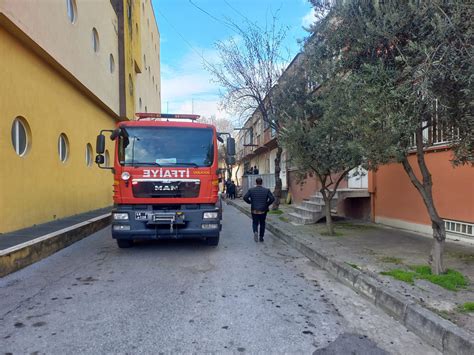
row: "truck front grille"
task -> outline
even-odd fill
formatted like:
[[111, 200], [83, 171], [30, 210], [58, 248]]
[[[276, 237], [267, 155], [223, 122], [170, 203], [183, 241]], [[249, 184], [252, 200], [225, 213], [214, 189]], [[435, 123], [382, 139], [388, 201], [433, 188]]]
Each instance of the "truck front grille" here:
[[132, 189], [134, 197], [143, 198], [191, 198], [199, 196], [200, 188], [200, 180], [182, 180], [146, 179], [141, 180], [134, 180], [132, 183]]

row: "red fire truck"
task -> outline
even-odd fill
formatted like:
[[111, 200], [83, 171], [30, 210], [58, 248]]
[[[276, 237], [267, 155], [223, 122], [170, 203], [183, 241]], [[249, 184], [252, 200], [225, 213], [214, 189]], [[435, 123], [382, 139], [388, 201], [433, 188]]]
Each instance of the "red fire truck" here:
[[[96, 162], [100, 168], [111, 169], [114, 175], [114, 207], [112, 213], [112, 235], [120, 248], [132, 247], [135, 240], [146, 240], [195, 237], [204, 238], [209, 245], [218, 246], [221, 227], [222, 210], [219, 194], [219, 178], [217, 141], [224, 142], [223, 136], [227, 135], [226, 144], [227, 154], [231, 159], [235, 159], [235, 140], [227, 133], [218, 133], [213, 125], [195, 122], [200, 116], [193, 115], [149, 113], [139, 113], [137, 121], [128, 121], [118, 122], [116, 130], [102, 130], [97, 137]], [[104, 132], [110, 133], [110, 137], [115, 143], [115, 152], [112, 167], [104, 166], [105, 139]]]

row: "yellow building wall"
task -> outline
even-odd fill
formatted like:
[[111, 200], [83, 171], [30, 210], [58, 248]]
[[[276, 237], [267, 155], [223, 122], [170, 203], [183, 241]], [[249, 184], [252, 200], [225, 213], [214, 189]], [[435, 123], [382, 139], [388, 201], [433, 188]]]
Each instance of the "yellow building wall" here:
[[136, 79], [137, 73], [142, 73], [141, 38], [140, 29], [141, 31], [140, 1], [124, 0], [124, 34], [125, 70], [125, 78], [126, 86], [125, 90], [126, 104], [126, 115], [128, 119], [134, 119], [136, 111], [135, 105], [136, 85]]
[[[95, 150], [95, 137], [101, 129], [109, 129], [114, 127], [114, 118], [103, 110], [62, 76], [56, 70], [0, 26], [0, 200], [0, 234], [48, 221], [111, 205], [113, 177], [110, 170], [101, 170], [94, 164], [88, 168], [85, 161], [86, 144], [90, 143]], [[31, 131], [29, 152], [22, 158], [16, 154], [12, 144], [11, 133], [13, 120], [18, 116], [24, 117], [29, 125]], [[69, 141], [69, 159], [64, 163], [60, 162], [58, 154], [58, 138], [61, 133], [65, 133]], [[113, 155], [113, 146], [111, 140], [106, 140], [111, 159]]]

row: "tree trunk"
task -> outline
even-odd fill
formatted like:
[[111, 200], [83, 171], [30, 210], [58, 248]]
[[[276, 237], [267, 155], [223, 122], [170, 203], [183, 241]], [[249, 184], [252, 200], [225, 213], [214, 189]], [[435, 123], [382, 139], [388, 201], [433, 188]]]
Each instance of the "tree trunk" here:
[[279, 208], [282, 191], [282, 181], [280, 177], [281, 167], [281, 158], [282, 152], [283, 150], [281, 146], [279, 145], [277, 149], [275, 160], [274, 159], [275, 165], [275, 172], [274, 170], [275, 178], [275, 186], [274, 193], [275, 201], [272, 207], [273, 210], [277, 210]]
[[422, 183], [415, 174], [406, 156], [402, 161], [402, 164], [405, 171], [413, 184], [419, 192], [427, 209], [430, 218], [432, 223], [433, 235], [434, 240], [429, 261], [433, 274], [438, 275], [445, 272], [445, 268], [443, 260], [444, 242], [445, 244], [446, 234], [445, 225], [438, 213], [434, 203], [432, 191], [432, 178], [424, 158], [424, 153], [421, 129], [417, 129], [416, 135], [417, 151], [417, 161], [422, 177]]
[[236, 179], [236, 185], [239, 186], [240, 186], [238, 178], [238, 174], [240, 167], [240, 163], [237, 167], [235, 175]]
[[433, 274], [437, 275], [441, 274], [445, 272], [443, 256], [445, 243], [445, 233], [446, 235], [444, 223], [442, 221], [441, 225], [434, 223], [432, 225], [433, 229], [433, 233], [434, 239], [430, 257], [429, 259]]
[[329, 235], [333, 236], [334, 234], [334, 227], [331, 214], [331, 208], [330, 199], [326, 199], [328, 198], [324, 196], [325, 207], [326, 221], [327, 230]]

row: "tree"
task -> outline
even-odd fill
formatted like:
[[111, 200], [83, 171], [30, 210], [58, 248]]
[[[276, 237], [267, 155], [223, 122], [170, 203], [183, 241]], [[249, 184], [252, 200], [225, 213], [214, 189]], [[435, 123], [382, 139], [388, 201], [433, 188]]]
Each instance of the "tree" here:
[[[362, 0], [327, 2], [312, 0], [317, 10], [328, 14], [313, 27], [314, 34], [324, 41], [326, 50], [320, 57], [337, 57], [334, 70], [350, 79], [352, 91], [351, 97], [359, 111], [360, 122], [364, 122], [365, 129], [362, 136], [366, 154], [372, 167], [390, 162], [401, 163], [405, 171], [422, 198], [432, 223], [434, 241], [429, 260], [434, 274], [444, 273], [443, 253], [446, 234], [444, 222], [439, 215], [433, 196], [433, 183], [428, 165], [425, 160], [425, 150], [431, 143], [429, 138], [441, 130], [450, 138], [454, 164], [473, 164], [474, 130], [472, 90], [473, 70], [473, 8], [468, 1], [455, 0], [405, 1], [393, 1], [383, 2]], [[413, 162], [408, 157], [414, 151], [417, 159]], [[421, 174], [416, 175], [415, 163]]]
[[[247, 117], [257, 112], [261, 115], [263, 121], [276, 132], [277, 140], [279, 136], [280, 126], [277, 118], [274, 114], [272, 99], [270, 93], [280, 77], [285, 60], [282, 56], [282, 43], [286, 35], [286, 29], [277, 25], [276, 17], [273, 17], [272, 22], [263, 29], [248, 21], [242, 26], [236, 24], [232, 26], [237, 34], [237, 36], [226, 41], [220, 41], [215, 44], [219, 55], [219, 64], [204, 63], [206, 67], [216, 81], [223, 89], [222, 103], [224, 107], [238, 113], [242, 117]], [[273, 208], [278, 209], [282, 188], [282, 182], [280, 178], [282, 147], [278, 144], [275, 162], [275, 189], [274, 194], [276, 198]]]
[[334, 235], [334, 228], [331, 215], [331, 201], [335, 195], [340, 184], [350, 171], [364, 162], [363, 149], [360, 144], [359, 131], [361, 127], [356, 124], [357, 119], [351, 106], [351, 102], [348, 98], [350, 82], [342, 78], [335, 77], [314, 91], [311, 84], [313, 78], [309, 67], [311, 58], [302, 53], [307, 58], [296, 63], [297, 67], [274, 95], [276, 111], [281, 117], [282, 124], [281, 135], [282, 142], [293, 162], [298, 167], [300, 176], [315, 175], [321, 186], [320, 190], [325, 203], [325, 212], [327, 229], [330, 235]]
[[[216, 118], [214, 115], [210, 117], [202, 117], [199, 122], [211, 124], [215, 126], [218, 133], [227, 133], [232, 135], [234, 127], [232, 121], [226, 118]], [[228, 178], [232, 179], [232, 166], [229, 162], [226, 146], [222, 143], [218, 148], [218, 161], [225, 166], [226, 173]], [[226, 137], [224, 135], [224, 140]]]

